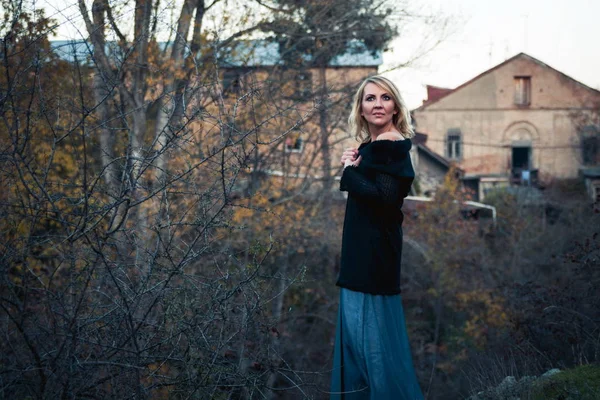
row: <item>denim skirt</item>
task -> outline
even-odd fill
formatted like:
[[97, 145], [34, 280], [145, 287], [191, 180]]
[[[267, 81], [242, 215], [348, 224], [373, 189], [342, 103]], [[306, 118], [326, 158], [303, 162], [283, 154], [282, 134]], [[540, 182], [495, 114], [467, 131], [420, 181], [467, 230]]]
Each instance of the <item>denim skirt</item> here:
[[342, 400], [380, 400], [384, 399], [395, 400], [422, 400], [423, 396], [415, 374], [400, 294], [394, 295], [374, 295], [341, 288], [336, 333], [332, 374], [330, 399]]

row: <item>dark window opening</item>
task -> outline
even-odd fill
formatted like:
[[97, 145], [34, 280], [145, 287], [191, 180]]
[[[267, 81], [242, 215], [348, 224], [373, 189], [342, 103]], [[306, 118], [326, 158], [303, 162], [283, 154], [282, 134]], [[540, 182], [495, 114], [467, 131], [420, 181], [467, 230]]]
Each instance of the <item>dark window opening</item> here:
[[595, 165], [600, 164], [600, 131], [595, 125], [589, 125], [583, 128], [581, 135], [582, 141], [581, 139], [582, 160], [584, 165]]
[[448, 130], [446, 138], [446, 154], [447, 158], [452, 159], [460, 159], [462, 156], [462, 143], [461, 132], [459, 128], [453, 128]]
[[290, 134], [286, 137], [285, 142], [285, 152], [301, 152], [303, 149], [303, 141], [299, 134], [293, 135]]
[[304, 99], [309, 98], [312, 94], [312, 74], [309, 72], [300, 72], [295, 75], [294, 84], [295, 82], [294, 89], [295, 97], [300, 99]]
[[239, 93], [243, 90], [244, 82], [244, 76], [246, 71], [239, 69], [232, 69], [228, 70], [225, 70], [223, 74], [223, 82], [222, 84], [224, 93]]
[[583, 165], [595, 165], [600, 162], [599, 155], [599, 137], [589, 137], [583, 139]]
[[512, 147], [512, 166], [513, 170], [526, 170], [530, 169], [530, 153], [531, 147]]
[[531, 154], [531, 147], [525, 146], [514, 146], [512, 149], [512, 159], [511, 180], [513, 184], [526, 185], [537, 185], [537, 170], [532, 169]]

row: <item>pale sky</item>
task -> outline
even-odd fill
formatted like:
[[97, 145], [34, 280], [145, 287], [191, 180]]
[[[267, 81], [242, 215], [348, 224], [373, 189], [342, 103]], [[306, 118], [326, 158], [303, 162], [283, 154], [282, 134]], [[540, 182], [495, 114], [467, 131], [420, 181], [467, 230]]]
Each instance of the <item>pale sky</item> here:
[[[444, 11], [465, 19], [462, 28], [458, 26], [457, 32], [444, 42], [414, 67], [385, 74], [399, 86], [405, 100], [411, 109], [418, 107], [426, 97], [425, 84], [454, 88], [520, 52], [524, 52], [577, 80], [600, 91], [600, 0], [571, 0], [567, 1], [545, 0], [419, 0], [421, 4], [440, 8]], [[393, 54], [385, 54], [384, 63], [389, 64], [402, 59], [402, 54], [411, 52], [411, 39], [400, 39], [393, 45]]]
[[[426, 97], [425, 84], [451, 88], [456, 87], [488, 69], [519, 53], [524, 52], [579, 81], [600, 91], [600, 21], [600, 0], [419, 0], [418, 5], [422, 10], [437, 10], [455, 17], [451, 29], [454, 33], [412, 67], [386, 73], [399, 87], [410, 109], [418, 107]], [[78, 31], [82, 26], [76, 0], [38, 0], [37, 6], [45, 7], [47, 14], [61, 21], [68, 20], [72, 23], [62, 24], [57, 39], [80, 38], [87, 33]], [[397, 40], [392, 43], [392, 51], [384, 53], [384, 64], [381, 71], [406, 60], [418, 51], [424, 35], [432, 34], [417, 26], [408, 26]], [[162, 3], [167, 5], [178, 0], [168, 0]], [[163, 22], [168, 23], [168, 15]], [[434, 27], [433, 34], [437, 33]]]

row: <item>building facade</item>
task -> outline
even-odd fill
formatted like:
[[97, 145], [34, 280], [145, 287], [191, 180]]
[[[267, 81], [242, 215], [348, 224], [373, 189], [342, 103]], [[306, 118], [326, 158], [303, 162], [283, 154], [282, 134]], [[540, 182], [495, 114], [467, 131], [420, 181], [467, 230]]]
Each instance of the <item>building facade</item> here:
[[[339, 161], [345, 148], [359, 146], [347, 130], [347, 119], [351, 109], [351, 103], [354, 92], [363, 79], [376, 74], [382, 59], [380, 52], [373, 53], [367, 50], [353, 49], [334, 58], [324, 67], [291, 68], [283, 63], [276, 44], [256, 41], [252, 45], [234, 49], [229, 57], [225, 57], [220, 66], [221, 85], [226, 97], [226, 104], [236, 104], [255, 88], [262, 92], [256, 97], [255, 110], [264, 114], [255, 119], [266, 121], [260, 128], [261, 141], [270, 145], [259, 146], [258, 162], [251, 166], [253, 172], [270, 177], [270, 181], [293, 190], [300, 190], [319, 194], [325, 180], [330, 181], [332, 191], [339, 191], [336, 182], [340, 177], [343, 168]], [[249, 125], [242, 129], [253, 129], [252, 120]]]
[[597, 114], [600, 110], [600, 92], [584, 85], [527, 54], [520, 53], [452, 90], [436, 88], [435, 98], [425, 100], [422, 106], [412, 112], [418, 129], [428, 136], [427, 146], [446, 159], [456, 162], [464, 173], [465, 184], [473, 189], [481, 200], [492, 187], [518, 184], [523, 185], [533, 185], [559, 178], [577, 178], [583, 169], [599, 165]]

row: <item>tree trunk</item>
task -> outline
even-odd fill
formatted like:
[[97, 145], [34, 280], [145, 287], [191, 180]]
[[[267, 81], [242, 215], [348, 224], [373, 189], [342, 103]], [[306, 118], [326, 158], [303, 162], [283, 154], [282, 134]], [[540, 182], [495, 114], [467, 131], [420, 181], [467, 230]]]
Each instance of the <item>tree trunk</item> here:
[[[156, 172], [155, 176], [159, 184], [163, 184], [167, 166], [165, 150], [168, 143], [168, 131], [177, 132], [181, 127], [181, 119], [185, 111], [183, 103], [185, 88], [185, 82], [172, 76], [167, 76], [167, 80], [164, 85], [163, 95], [158, 100], [158, 113], [155, 130], [155, 139], [157, 156], [156, 161]], [[177, 24], [176, 35], [171, 52], [172, 68], [172, 75], [175, 75], [184, 68], [184, 57], [188, 35], [194, 10], [197, 10], [194, 22], [194, 36], [192, 44], [192, 49], [195, 53], [199, 48], [200, 35], [202, 26], [202, 21], [205, 11], [204, 0], [184, 0]], [[168, 100], [172, 96], [172, 100]]]
[[[331, 174], [331, 151], [329, 141], [328, 118], [329, 104], [326, 71], [326, 65], [321, 65], [319, 69], [319, 79], [321, 98], [321, 105], [319, 113], [320, 138], [322, 161], [322, 184], [321, 207], [323, 226], [323, 230], [325, 237], [330, 237], [331, 233], [335, 230], [334, 220], [331, 216], [332, 208], [332, 194], [333, 178]], [[324, 242], [321, 249], [323, 255], [328, 254], [328, 244]]]
[[322, 168], [323, 194], [326, 205], [330, 203], [332, 183], [331, 168], [331, 158], [329, 142], [328, 119], [327, 120], [328, 104], [328, 93], [326, 73], [326, 66], [322, 65], [319, 69], [319, 81], [321, 97], [321, 105], [319, 113], [319, 119], [322, 159], [323, 163]]
[[[109, 99], [112, 93], [110, 77], [103, 73], [103, 69], [97, 69], [93, 82], [94, 86], [94, 98], [98, 109], [98, 113], [100, 129], [99, 139], [100, 143], [100, 157], [104, 173], [103, 178], [109, 192], [114, 192], [113, 187], [117, 184], [116, 179], [116, 173], [113, 162], [114, 158], [114, 139], [108, 126], [109, 114]], [[105, 42], [105, 38], [104, 23], [106, 10], [104, 0], [94, 0], [92, 7], [92, 15], [94, 23], [98, 28], [96, 33], [97, 37], [97, 43], [104, 48]]]

